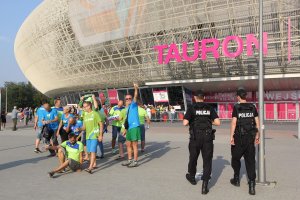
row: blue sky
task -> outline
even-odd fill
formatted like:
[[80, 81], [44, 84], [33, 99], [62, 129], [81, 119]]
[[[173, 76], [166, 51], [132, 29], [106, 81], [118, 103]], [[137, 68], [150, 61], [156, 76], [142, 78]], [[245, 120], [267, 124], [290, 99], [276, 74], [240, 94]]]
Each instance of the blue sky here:
[[3, 86], [5, 81], [14, 81], [16, 82], [27, 81], [26, 77], [24, 76], [17, 63], [14, 56], [14, 43], [15, 37], [20, 27], [26, 18], [43, 0], [1, 0], [0, 13], [0, 87]]

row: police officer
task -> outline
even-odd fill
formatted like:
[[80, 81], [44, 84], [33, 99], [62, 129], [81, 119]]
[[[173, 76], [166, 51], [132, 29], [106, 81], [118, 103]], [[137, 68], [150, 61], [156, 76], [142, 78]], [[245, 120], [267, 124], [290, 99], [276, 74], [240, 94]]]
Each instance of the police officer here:
[[256, 177], [255, 166], [255, 144], [259, 144], [259, 134], [258, 129], [259, 123], [258, 114], [256, 108], [253, 104], [246, 102], [246, 97], [247, 93], [244, 88], [237, 89], [237, 95], [238, 103], [234, 106], [232, 114], [231, 132], [231, 136], [230, 140], [231, 146], [232, 161], [231, 164], [234, 171], [234, 177], [230, 181], [232, 185], [239, 187], [240, 185], [240, 170], [241, 164], [240, 160], [243, 155], [244, 158], [248, 177], [249, 191], [249, 195], [255, 195], [255, 181]]
[[189, 125], [190, 127], [189, 132], [190, 130], [189, 152], [190, 156], [189, 155], [188, 173], [186, 174], [186, 178], [192, 185], [196, 185], [195, 177], [198, 157], [201, 150], [203, 161], [203, 172], [202, 181], [203, 179], [202, 188], [202, 194], [206, 194], [209, 192], [208, 187], [208, 181], [209, 181], [212, 169], [213, 147], [214, 134], [215, 130], [212, 129], [212, 125], [220, 126], [220, 122], [219, 118], [215, 110], [210, 106], [204, 102], [204, 95], [203, 91], [197, 91], [195, 98], [196, 103], [188, 107], [187, 111], [184, 117], [183, 124], [185, 126]]

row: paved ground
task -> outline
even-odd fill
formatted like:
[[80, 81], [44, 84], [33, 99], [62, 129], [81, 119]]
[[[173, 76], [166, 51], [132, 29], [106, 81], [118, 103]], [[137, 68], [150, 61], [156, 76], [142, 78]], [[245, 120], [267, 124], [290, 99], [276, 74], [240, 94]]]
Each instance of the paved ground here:
[[[240, 188], [235, 188], [228, 183], [232, 175], [232, 170], [230, 164], [229, 127], [228, 123], [217, 129], [217, 138], [216, 136], [212, 179], [210, 183], [210, 192], [206, 197], [200, 194], [201, 182], [194, 186], [190, 185], [185, 179], [188, 157], [188, 137], [187, 130], [178, 123], [173, 124], [155, 123], [147, 133], [147, 150], [140, 158], [140, 167], [132, 169], [122, 167], [120, 162], [115, 161], [110, 153], [109, 142], [111, 134], [105, 135], [106, 158], [98, 161], [99, 170], [91, 175], [84, 172], [63, 174], [51, 179], [47, 176], [47, 172], [58, 164], [57, 158], [46, 158], [47, 153], [37, 154], [33, 152], [34, 148], [33, 142], [35, 135], [31, 127], [23, 127], [15, 132], [8, 130], [0, 132], [0, 200], [27, 199], [87, 199], [91, 200], [95, 199], [112, 200], [116, 199], [149, 200], [218, 199], [262, 199], [277, 200], [281, 199], [290, 200], [299, 199], [300, 191], [299, 171], [300, 167], [300, 141], [295, 138], [297, 131], [297, 124], [287, 123], [267, 124], [266, 145], [267, 177], [268, 181], [278, 181], [275, 188], [257, 186], [257, 194], [254, 198], [248, 195], [247, 183], [244, 169]], [[199, 160], [198, 170], [201, 171], [202, 160]]]

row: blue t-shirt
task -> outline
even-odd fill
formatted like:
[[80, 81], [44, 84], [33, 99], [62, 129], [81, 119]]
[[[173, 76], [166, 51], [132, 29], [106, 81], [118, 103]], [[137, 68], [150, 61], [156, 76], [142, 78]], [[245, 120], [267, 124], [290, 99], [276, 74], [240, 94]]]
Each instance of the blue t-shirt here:
[[[57, 112], [57, 110], [55, 109], [50, 109], [49, 111], [45, 110], [44, 113], [44, 119], [45, 121], [54, 120], [56, 116], [57, 117], [58, 117]], [[49, 124], [47, 124], [48, 128], [53, 130], [57, 130], [58, 128], [58, 121], [54, 122], [53, 122]]]
[[81, 128], [82, 128], [83, 124], [84, 123], [80, 120], [78, 120], [77, 119], [76, 124], [71, 125], [70, 128], [71, 133], [75, 134], [77, 137], [80, 133], [80, 131], [76, 131], [76, 129]]
[[74, 118], [74, 115], [73, 114], [69, 114], [69, 115], [67, 118], [64, 113], [61, 118], [61, 119], [63, 123], [63, 127], [66, 128], [68, 126], [69, 120], [70, 118]]
[[140, 125], [138, 111], [138, 104], [136, 102], [132, 101], [132, 102], [129, 106], [129, 108], [127, 112], [129, 112], [128, 115], [128, 119], [129, 129], [136, 128], [134, 127], [139, 127]]
[[44, 114], [46, 110], [45, 110], [43, 106], [42, 105], [39, 109], [38, 107], [36, 114], [38, 118], [38, 122], [37, 123], [38, 127], [43, 127], [43, 123], [42, 122], [44, 118]]

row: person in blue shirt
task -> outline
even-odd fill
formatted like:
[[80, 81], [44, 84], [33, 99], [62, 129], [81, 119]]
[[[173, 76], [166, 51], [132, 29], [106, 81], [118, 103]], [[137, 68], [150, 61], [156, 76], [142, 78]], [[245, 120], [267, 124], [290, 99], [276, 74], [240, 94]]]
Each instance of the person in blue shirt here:
[[83, 123], [82, 121], [75, 118], [69, 118], [69, 126], [67, 128], [67, 132], [69, 132], [69, 134], [73, 134], [76, 135], [76, 140], [79, 141], [80, 141], [83, 135], [83, 131], [81, 131], [79, 130], [83, 127]]
[[37, 108], [35, 116], [34, 125], [34, 130], [35, 130], [37, 134], [35, 142], [35, 148], [34, 152], [36, 153], [40, 153], [42, 152], [39, 148], [40, 141], [42, 140], [42, 136], [43, 122], [42, 122], [43, 120], [45, 109], [43, 105], [47, 103], [46, 101], [43, 101], [41, 106], [38, 108]]
[[[137, 100], [138, 96], [138, 90], [139, 88], [137, 84], [134, 84], [134, 89], [135, 89], [134, 93], [134, 97], [133, 100], [131, 95], [126, 95], [125, 99], [127, 104], [129, 104], [129, 106], [127, 112], [127, 116], [125, 122], [125, 130], [123, 134], [125, 136], [126, 134], [126, 143], [128, 155], [128, 161], [125, 162], [121, 165], [131, 167], [137, 167], [138, 165], [138, 143], [141, 139], [140, 120], [139, 121], [138, 108]], [[132, 152], [134, 156], [133, 160], [132, 158]]]
[[69, 121], [70, 118], [74, 118], [74, 115], [70, 113], [70, 108], [69, 106], [65, 106], [63, 110], [63, 114], [62, 114], [58, 129], [57, 130], [56, 134], [57, 138], [60, 134], [61, 139], [61, 142], [67, 141], [68, 139], [68, 134], [67, 129]]
[[[52, 137], [46, 138], [45, 139], [45, 143], [48, 144], [52, 144], [50, 145], [55, 146], [58, 144], [56, 134], [58, 127], [58, 114], [56, 109], [53, 109], [51, 108], [49, 103], [47, 102], [43, 104], [44, 109], [43, 115], [42, 122], [45, 127], [47, 127], [49, 134]], [[51, 150], [48, 151], [50, 151], [50, 155], [48, 156], [54, 156], [56, 155], [55, 151]]]

